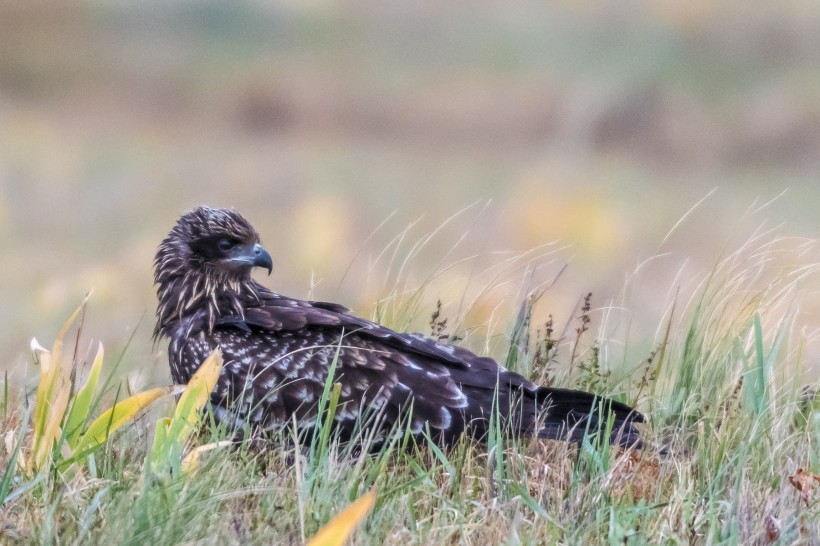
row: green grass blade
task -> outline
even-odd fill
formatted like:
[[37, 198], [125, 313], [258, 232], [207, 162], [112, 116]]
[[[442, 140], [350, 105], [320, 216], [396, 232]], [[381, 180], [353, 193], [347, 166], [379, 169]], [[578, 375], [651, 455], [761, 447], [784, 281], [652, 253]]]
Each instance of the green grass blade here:
[[763, 341], [763, 335], [760, 315], [756, 313], [753, 320], [756, 364], [754, 379], [754, 389], [755, 409], [758, 416], [761, 412], [763, 407], [767, 406], [766, 393], [767, 392], [766, 385], [767, 383], [765, 357]]
[[95, 358], [91, 367], [87, 381], [75, 396], [70, 408], [64, 429], [64, 433], [70, 447], [74, 449], [79, 439], [83, 427], [86, 423], [90, 414], [92, 407], [93, 398], [100, 377], [104, 355], [103, 345], [100, 342]]
[[326, 444], [334, 415], [330, 415], [323, 419], [325, 409], [328, 405], [334, 388], [334, 378], [344, 337], [344, 331], [343, 329], [337, 344], [335, 353], [329, 367], [328, 373], [317, 408], [317, 416], [316, 425], [310, 447], [311, 459], [315, 460], [317, 449], [326, 447]]
[[27, 427], [29, 412], [27, 411], [22, 421], [20, 431], [17, 436], [17, 441], [9, 459], [7, 467], [0, 482], [0, 507], [4, 504], [11, 487], [13, 479], [16, 474], [18, 456], [22, 447]]

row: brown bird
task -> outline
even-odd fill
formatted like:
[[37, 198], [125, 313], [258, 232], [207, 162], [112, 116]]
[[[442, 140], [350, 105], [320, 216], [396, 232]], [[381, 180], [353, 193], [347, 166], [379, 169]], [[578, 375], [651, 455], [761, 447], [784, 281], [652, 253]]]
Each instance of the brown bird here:
[[217, 347], [221, 348], [225, 363], [211, 400], [215, 418], [233, 427], [273, 428], [295, 421], [300, 428], [310, 428], [316, 423], [319, 402], [333, 367], [333, 382], [342, 385], [333, 424], [343, 439], [351, 439], [357, 432], [375, 427], [382, 440], [399, 423], [417, 437], [428, 431], [433, 440], [446, 445], [465, 433], [480, 439], [489, 431], [491, 419], [511, 433], [580, 442], [588, 434], [603, 434], [610, 414], [614, 421], [608, 441], [624, 446], [641, 444], [636, 426], [644, 417], [625, 404], [581, 391], [543, 387], [461, 347], [429, 339], [420, 334], [400, 333], [350, 314], [346, 308], [333, 303], [300, 300], [275, 293], [252, 279], [251, 272], [256, 266], [272, 271], [272, 260], [251, 224], [236, 211], [202, 206], [182, 216], [159, 247], [154, 263], [158, 300], [155, 338], [170, 337], [169, 362], [174, 383], [186, 384], [203, 360]]

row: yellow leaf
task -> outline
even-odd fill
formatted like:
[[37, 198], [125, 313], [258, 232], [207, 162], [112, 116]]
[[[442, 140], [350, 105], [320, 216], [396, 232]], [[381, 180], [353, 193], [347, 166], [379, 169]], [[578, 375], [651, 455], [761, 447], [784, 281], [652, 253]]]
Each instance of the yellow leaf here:
[[355, 529], [372, 508], [375, 502], [376, 495], [375, 489], [371, 489], [370, 491], [355, 501], [323, 526], [315, 536], [308, 541], [306, 546], [342, 546], [348, 539]]
[[221, 371], [223, 362], [221, 350], [217, 347], [203, 362], [191, 378], [177, 404], [173, 418], [169, 438], [176, 442], [180, 446], [186, 442], [188, 437], [194, 429], [199, 419], [199, 412], [209, 399], [211, 393], [215, 387]]
[[134, 418], [151, 404], [163, 396], [177, 392], [177, 388], [171, 387], [157, 388], [138, 393], [117, 403], [111, 408], [103, 413], [90, 425], [77, 444], [77, 450], [92, 449], [104, 443], [110, 434]]
[[41, 469], [46, 464], [58, 435], [71, 396], [71, 365], [62, 361], [63, 338], [72, 324], [83, 308], [88, 298], [88, 295], [82, 304], [76, 309], [65, 323], [55, 339], [51, 353], [43, 351], [32, 342], [32, 348], [39, 357], [41, 368], [33, 414], [33, 447], [29, 462], [33, 470]]

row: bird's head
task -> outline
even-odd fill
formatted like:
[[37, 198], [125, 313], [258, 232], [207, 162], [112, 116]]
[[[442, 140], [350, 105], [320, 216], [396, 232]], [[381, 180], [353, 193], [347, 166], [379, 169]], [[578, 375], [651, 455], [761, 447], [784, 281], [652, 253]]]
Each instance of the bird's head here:
[[234, 210], [213, 208], [201, 206], [183, 215], [160, 246], [156, 256], [155, 264], [158, 283], [162, 281], [162, 273], [189, 272], [215, 276], [226, 281], [247, 279], [253, 267], [263, 267], [270, 273], [272, 269], [272, 260], [270, 254], [259, 244], [259, 235], [245, 218]]
[[239, 299], [245, 292], [251, 297], [257, 297], [250, 273], [254, 267], [266, 268], [270, 274], [272, 267], [271, 255], [260, 244], [258, 234], [247, 220], [234, 210], [201, 206], [183, 215], [160, 245], [154, 261], [154, 277], [160, 302], [158, 310], [158, 330], [164, 322], [182, 317], [184, 311], [195, 310], [199, 306], [212, 304], [217, 307], [208, 311], [210, 315], [231, 310], [240, 312]]

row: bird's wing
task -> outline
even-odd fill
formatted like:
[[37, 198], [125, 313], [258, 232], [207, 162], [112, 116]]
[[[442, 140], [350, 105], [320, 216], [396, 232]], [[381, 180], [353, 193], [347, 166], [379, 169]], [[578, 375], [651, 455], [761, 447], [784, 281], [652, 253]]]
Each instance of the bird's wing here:
[[[369, 409], [383, 410], [388, 420], [397, 419], [413, 404], [411, 427], [418, 433], [425, 422], [432, 428], [457, 434], [463, 431], [465, 416], [482, 414], [479, 407], [471, 408], [469, 404], [492, 405], [494, 393], [498, 384], [519, 387], [529, 383], [522, 376], [507, 371], [491, 359], [478, 356], [465, 349], [435, 341], [420, 334], [403, 334], [369, 321], [350, 315], [344, 307], [331, 303], [307, 301], [264, 292], [261, 304], [245, 308], [243, 316], [223, 316], [217, 319], [215, 334], [221, 335], [227, 369], [234, 351], [224, 346], [225, 340], [234, 343], [244, 340], [238, 347], [264, 339], [264, 353], [252, 360], [268, 362], [262, 376], [280, 374], [275, 382], [261, 376], [254, 384], [287, 384], [290, 379], [303, 384], [301, 396], [305, 396], [303, 379], [289, 377], [297, 368], [302, 377], [315, 378], [320, 393], [327, 376], [326, 371], [338, 347], [339, 354], [335, 381], [342, 383], [342, 397], [347, 405], [343, 414], [354, 415], [360, 402], [366, 402]], [[303, 355], [287, 355], [294, 350], [310, 357], [307, 368], [299, 362]], [[475, 395], [469, 400], [464, 394], [464, 386], [469, 386]], [[295, 339], [306, 348], [292, 346]]]
[[307, 327], [335, 327], [343, 330], [347, 334], [357, 334], [363, 338], [377, 340], [390, 347], [431, 359], [444, 362], [455, 368], [470, 369], [477, 365], [484, 371], [496, 372], [501, 368], [491, 359], [478, 357], [469, 351], [447, 344], [437, 342], [420, 334], [409, 334], [399, 333], [370, 321], [349, 314], [347, 308], [334, 303], [310, 301], [287, 297], [265, 290], [261, 291], [261, 303], [245, 307], [243, 316], [231, 315], [219, 317], [216, 321], [216, 326], [229, 326], [248, 331], [261, 331], [273, 333], [297, 331]]
[[[460, 434], [469, 421], [485, 427], [493, 408], [519, 422], [515, 427], [535, 434], [542, 434], [535, 427], [543, 426], [548, 437], [556, 437], [568, 424], [577, 423], [604, 402], [619, 420], [641, 421], [642, 417], [626, 405], [584, 392], [541, 387], [504, 368], [491, 359], [478, 356], [463, 348], [438, 342], [419, 334], [404, 334], [348, 314], [346, 309], [334, 304], [301, 300], [268, 293], [263, 295], [262, 304], [246, 308], [243, 317], [228, 316], [217, 319], [218, 329], [251, 340], [264, 338], [269, 345], [285, 352], [292, 350], [284, 341], [295, 338], [310, 347], [308, 364], [292, 364], [289, 357], [277, 356], [279, 365], [273, 365], [268, 373], [281, 375], [278, 380], [260, 380], [263, 385], [277, 383], [286, 392], [291, 379], [297, 392], [290, 397], [295, 401], [316, 398], [324, 387], [329, 364], [338, 348], [339, 353], [337, 373], [334, 380], [342, 383], [343, 417], [358, 417], [360, 404], [383, 411], [388, 420], [396, 419], [411, 401], [413, 405], [413, 427], [417, 433], [425, 422], [448, 438]], [[305, 394], [305, 377], [312, 381], [309, 394]], [[312, 337], [318, 335], [324, 336], [319, 342]], [[324, 346], [323, 352], [317, 353], [318, 346]]]
[[191, 336], [180, 340], [180, 351], [174, 354], [180, 368], [191, 373], [214, 347], [221, 347], [225, 365], [211, 400], [221, 421], [230, 407], [230, 422], [240, 426], [245, 422], [266, 427], [284, 424], [295, 416], [300, 426], [312, 426], [317, 416], [317, 405], [327, 384], [331, 363], [337, 362], [333, 382], [342, 385], [335, 420], [342, 433], [350, 433], [368, 421], [386, 429], [400, 421], [415, 434], [421, 433], [427, 424], [436, 438], [444, 435], [455, 437], [464, 430], [464, 411], [470, 405], [460, 385], [455, 382], [447, 365], [434, 359], [408, 353], [356, 334], [347, 334], [336, 328], [303, 328], [299, 330], [270, 332], [232, 327], [217, 327], [210, 336]]
[[[521, 388], [536, 393], [538, 386], [516, 373], [508, 371], [491, 358], [481, 357], [466, 349], [450, 344], [442, 343], [417, 333], [400, 333], [370, 321], [348, 314], [346, 308], [330, 303], [307, 301], [268, 293], [263, 296], [262, 305], [246, 308], [243, 317], [225, 316], [216, 320], [217, 326], [227, 326], [250, 332], [258, 332], [279, 335], [318, 328], [328, 330], [342, 331], [345, 335], [368, 342], [373, 354], [394, 354], [398, 369], [418, 369], [441, 375], [446, 374], [448, 378], [457, 384], [487, 390], [490, 397], [498, 385], [515, 389]], [[427, 380], [435, 380], [432, 376]]]

